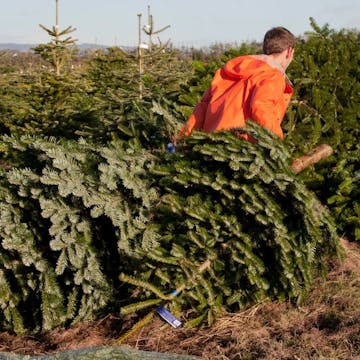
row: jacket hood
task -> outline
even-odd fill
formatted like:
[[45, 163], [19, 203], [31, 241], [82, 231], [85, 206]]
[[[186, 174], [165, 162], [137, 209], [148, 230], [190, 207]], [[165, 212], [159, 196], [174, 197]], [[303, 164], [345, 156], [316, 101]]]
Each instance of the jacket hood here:
[[223, 68], [226, 74], [232, 77], [239, 78], [248, 78], [256, 73], [264, 72], [273, 71], [274, 68], [279, 70], [285, 77], [285, 73], [282, 67], [277, 62], [267, 55], [247, 55], [237, 57], [228, 61]]

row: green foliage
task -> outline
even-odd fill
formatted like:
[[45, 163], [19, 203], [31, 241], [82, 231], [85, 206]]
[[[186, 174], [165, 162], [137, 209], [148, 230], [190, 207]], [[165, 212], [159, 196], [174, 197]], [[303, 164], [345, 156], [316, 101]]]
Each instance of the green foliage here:
[[[175, 133], [174, 122], [175, 120], [177, 129], [184, 120], [174, 108], [173, 99], [177, 97], [185, 74], [190, 71], [189, 61], [175, 51], [160, 52], [147, 61], [146, 71], [144, 75], [144, 97], [139, 101], [137, 60], [117, 47], [95, 52], [75, 70], [60, 77], [53, 73], [41, 71], [21, 74], [9, 73], [1, 79], [0, 129], [4, 133], [16, 135], [41, 135], [75, 139], [82, 137], [101, 143], [117, 138], [127, 140], [134, 138], [141, 142], [144, 148], [159, 148], [164, 142], [164, 137], [169, 138], [169, 132]], [[170, 116], [160, 115], [154, 108], [160, 103]], [[170, 130], [166, 118], [172, 117]]]
[[338, 225], [339, 232], [347, 235], [350, 234], [354, 240], [360, 241], [360, 169], [359, 165], [360, 147], [358, 143], [357, 147], [357, 151], [350, 153], [347, 158], [341, 161], [332, 169], [330, 173], [325, 176], [325, 182], [329, 187], [327, 191], [329, 198], [328, 196], [327, 202], [332, 211]]
[[[105, 105], [109, 106], [109, 111], [115, 110], [121, 105], [137, 98], [138, 98], [138, 81], [136, 76], [137, 72], [137, 64], [135, 58], [126, 54], [122, 49], [115, 47], [104, 50], [98, 50], [94, 52], [88, 62], [86, 71], [88, 79], [95, 85], [94, 89], [95, 91], [94, 95], [101, 98]], [[104, 108], [106, 116], [107, 109]]]
[[98, 123], [95, 117], [93, 100], [91, 94], [92, 89], [90, 84], [84, 80], [83, 76], [78, 75], [57, 77], [53, 74], [41, 73], [43, 74], [26, 74], [20, 77], [11, 74], [7, 75], [6, 83], [0, 90], [2, 98], [0, 106], [0, 122], [4, 133], [20, 136], [23, 135], [38, 135], [62, 137], [72, 139], [81, 136], [90, 136], [91, 132], [88, 129], [96, 128]]
[[[141, 301], [156, 296], [169, 301], [170, 308], [178, 314], [190, 308], [200, 322], [205, 321], [210, 325], [223, 310], [234, 311], [267, 298], [285, 299], [290, 297], [301, 302], [312, 284], [314, 276], [326, 270], [326, 258], [341, 254], [335, 226], [329, 213], [316, 197], [292, 172], [289, 166], [291, 156], [285, 147], [276, 137], [257, 125], [249, 123], [247, 131], [259, 141], [255, 145], [228, 132], [208, 134], [194, 132], [186, 141], [184, 145], [191, 148], [166, 157], [151, 170], [158, 180], [161, 196], [154, 213], [154, 218], [149, 225], [158, 235], [157, 241], [151, 244], [138, 243], [139, 251], [146, 260], [135, 280], [122, 275], [120, 279], [145, 290], [138, 296]], [[184, 288], [180, 296], [174, 299], [170, 294], [172, 289]]]
[[[146, 67], [147, 71], [144, 75], [144, 90], [142, 100], [139, 99], [137, 60], [117, 48], [111, 48], [106, 51], [99, 51], [95, 57], [88, 64], [87, 80], [91, 83], [94, 90], [93, 96], [96, 101], [94, 115], [98, 120], [99, 125], [96, 131], [92, 128], [83, 129], [94, 134], [93, 138], [97, 140], [101, 139], [105, 142], [109, 139], [119, 138], [127, 141], [131, 140], [142, 144], [142, 148], [155, 149], [163, 146], [165, 142], [179, 127], [183, 120], [173, 108], [173, 103], [170, 99], [179, 89], [179, 80], [186, 70], [186, 61], [177, 58], [175, 53], [171, 52], [160, 53], [148, 60], [150, 63]], [[171, 62], [174, 57], [177, 61]]]
[[359, 126], [358, 122], [360, 109], [360, 105], [356, 98], [360, 88], [359, 82], [360, 74], [359, 70], [360, 52], [358, 45], [359, 41], [359, 33], [354, 31], [344, 31], [336, 32], [327, 25], [320, 29], [312, 19], [312, 24], [315, 32], [307, 34], [307, 39], [298, 43], [296, 50], [295, 59], [289, 70], [295, 85], [295, 99], [288, 113], [289, 121], [285, 127], [288, 131], [287, 140], [292, 142], [298, 147], [297, 151], [304, 152], [308, 151], [320, 142], [326, 142], [339, 152], [345, 152], [351, 150], [355, 144], [353, 140], [359, 137]]
[[328, 24], [321, 27], [317, 25], [314, 19], [310, 19], [314, 31], [307, 34], [306, 38], [297, 44], [295, 54], [295, 59], [289, 68], [290, 77], [295, 85], [294, 99], [287, 113], [287, 119], [284, 123], [286, 135], [285, 140], [295, 154], [302, 154], [322, 143], [326, 143], [333, 147], [335, 153], [330, 159], [315, 166], [315, 171], [310, 169], [301, 175], [306, 184], [312, 189], [323, 202], [328, 204], [336, 219], [339, 227], [350, 239], [358, 239], [360, 230], [358, 220], [359, 197], [355, 190], [348, 189], [344, 184], [350, 182], [354, 189], [358, 186], [357, 174], [358, 168], [359, 150], [358, 139], [360, 135], [360, 105], [358, 98], [360, 91], [360, 76], [359, 67], [360, 59], [359, 40], [360, 32], [352, 30], [342, 30], [338, 32], [331, 29]]
[[0, 146], [7, 165], [1, 167], [0, 230], [0, 274], [1, 292], [7, 295], [1, 297], [0, 326], [21, 333], [31, 330], [47, 330], [56, 326], [93, 318], [106, 307], [111, 307], [114, 301], [119, 301], [124, 295], [119, 287], [117, 275], [125, 266], [129, 269], [136, 265], [136, 253], [130, 266], [124, 252], [130, 253], [130, 241], [142, 235], [148, 218], [150, 204], [158, 197], [155, 191], [147, 188], [146, 167], [152, 160], [152, 155], [119, 142], [109, 143], [107, 147], [98, 147], [84, 142], [59, 141], [28, 136], [19, 138], [3, 136]]
[[160, 49], [154, 46], [152, 52], [148, 54], [149, 57], [144, 57], [144, 73], [142, 77], [144, 86], [143, 98], [148, 101], [165, 97], [170, 100], [174, 101], [181, 91], [181, 87], [186, 83], [186, 81], [192, 72], [191, 62], [185, 57], [178, 50], [169, 48], [159, 51]]

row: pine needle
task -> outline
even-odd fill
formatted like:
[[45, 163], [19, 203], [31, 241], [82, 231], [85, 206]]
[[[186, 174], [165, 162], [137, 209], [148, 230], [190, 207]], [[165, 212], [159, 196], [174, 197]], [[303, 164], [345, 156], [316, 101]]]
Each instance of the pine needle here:
[[125, 341], [128, 338], [141, 329], [149, 323], [150, 323], [153, 318], [155, 311], [156, 310], [154, 310], [149, 313], [143, 318], [133, 325], [131, 329], [124, 334], [113, 342], [112, 345], [116, 345], [115, 346], [119, 345]]

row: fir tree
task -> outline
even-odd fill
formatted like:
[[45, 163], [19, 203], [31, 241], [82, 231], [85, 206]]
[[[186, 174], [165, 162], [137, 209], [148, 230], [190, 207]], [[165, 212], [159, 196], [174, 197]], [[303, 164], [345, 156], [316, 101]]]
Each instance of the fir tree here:
[[59, 30], [58, 4], [58, 0], [56, 0], [56, 18], [55, 25], [50, 29], [40, 24], [40, 27], [45, 31], [46, 31], [51, 38], [51, 41], [47, 44], [41, 44], [34, 48], [35, 53], [38, 53], [44, 59], [53, 66], [54, 69], [57, 76], [60, 76], [62, 69], [67, 66], [68, 70], [71, 63], [71, 59], [77, 51], [74, 45], [77, 40], [68, 35], [76, 30], [76, 29], [71, 26], [68, 27], [63, 30]]
[[[150, 207], [157, 195], [154, 190], [149, 189], [146, 167], [154, 156], [119, 141], [104, 147], [98, 147], [83, 140], [79, 142], [61, 141], [30, 136], [18, 138], [4, 136], [0, 145], [8, 168], [2, 168], [1, 178], [0, 219], [1, 258], [0, 263], [1, 291], [12, 296], [4, 296], [1, 301], [0, 325], [20, 333], [27, 331], [47, 330], [59, 325], [64, 325], [91, 318], [126, 295], [120, 288], [117, 274], [125, 265], [129, 270], [136, 266], [136, 256], [130, 242], [143, 235]], [[130, 267], [129, 254], [133, 254], [134, 260]], [[146, 238], [152, 237], [148, 230]]]

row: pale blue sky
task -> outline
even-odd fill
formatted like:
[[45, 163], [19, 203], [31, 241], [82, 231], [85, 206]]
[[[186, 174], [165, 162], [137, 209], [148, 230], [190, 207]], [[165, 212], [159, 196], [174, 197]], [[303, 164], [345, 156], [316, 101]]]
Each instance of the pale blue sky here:
[[[217, 42], [230, 43], [240, 43], [254, 40], [261, 41], [265, 31], [274, 26], [284, 26], [297, 35], [301, 35], [310, 30], [309, 17], [314, 17], [320, 27], [329, 22], [330, 27], [338, 30], [344, 28], [360, 28], [360, 0], [246, 0], [98, 0], [59, 0], [59, 16], [60, 30], [70, 25], [78, 29], [72, 34], [82, 43], [96, 43], [110, 46], [114, 45], [135, 46], [138, 40], [138, 14], [142, 13], [142, 25], [147, 24], [147, 8], [150, 3], [156, 30], [170, 24], [169, 29], [159, 35], [164, 43], [168, 38], [176, 46], [207, 46]], [[55, 0], [0, 0], [0, 42], [27, 43], [35, 44], [49, 41], [48, 35], [38, 25], [42, 24], [49, 27], [55, 24]], [[145, 43], [147, 37], [142, 35]]]

